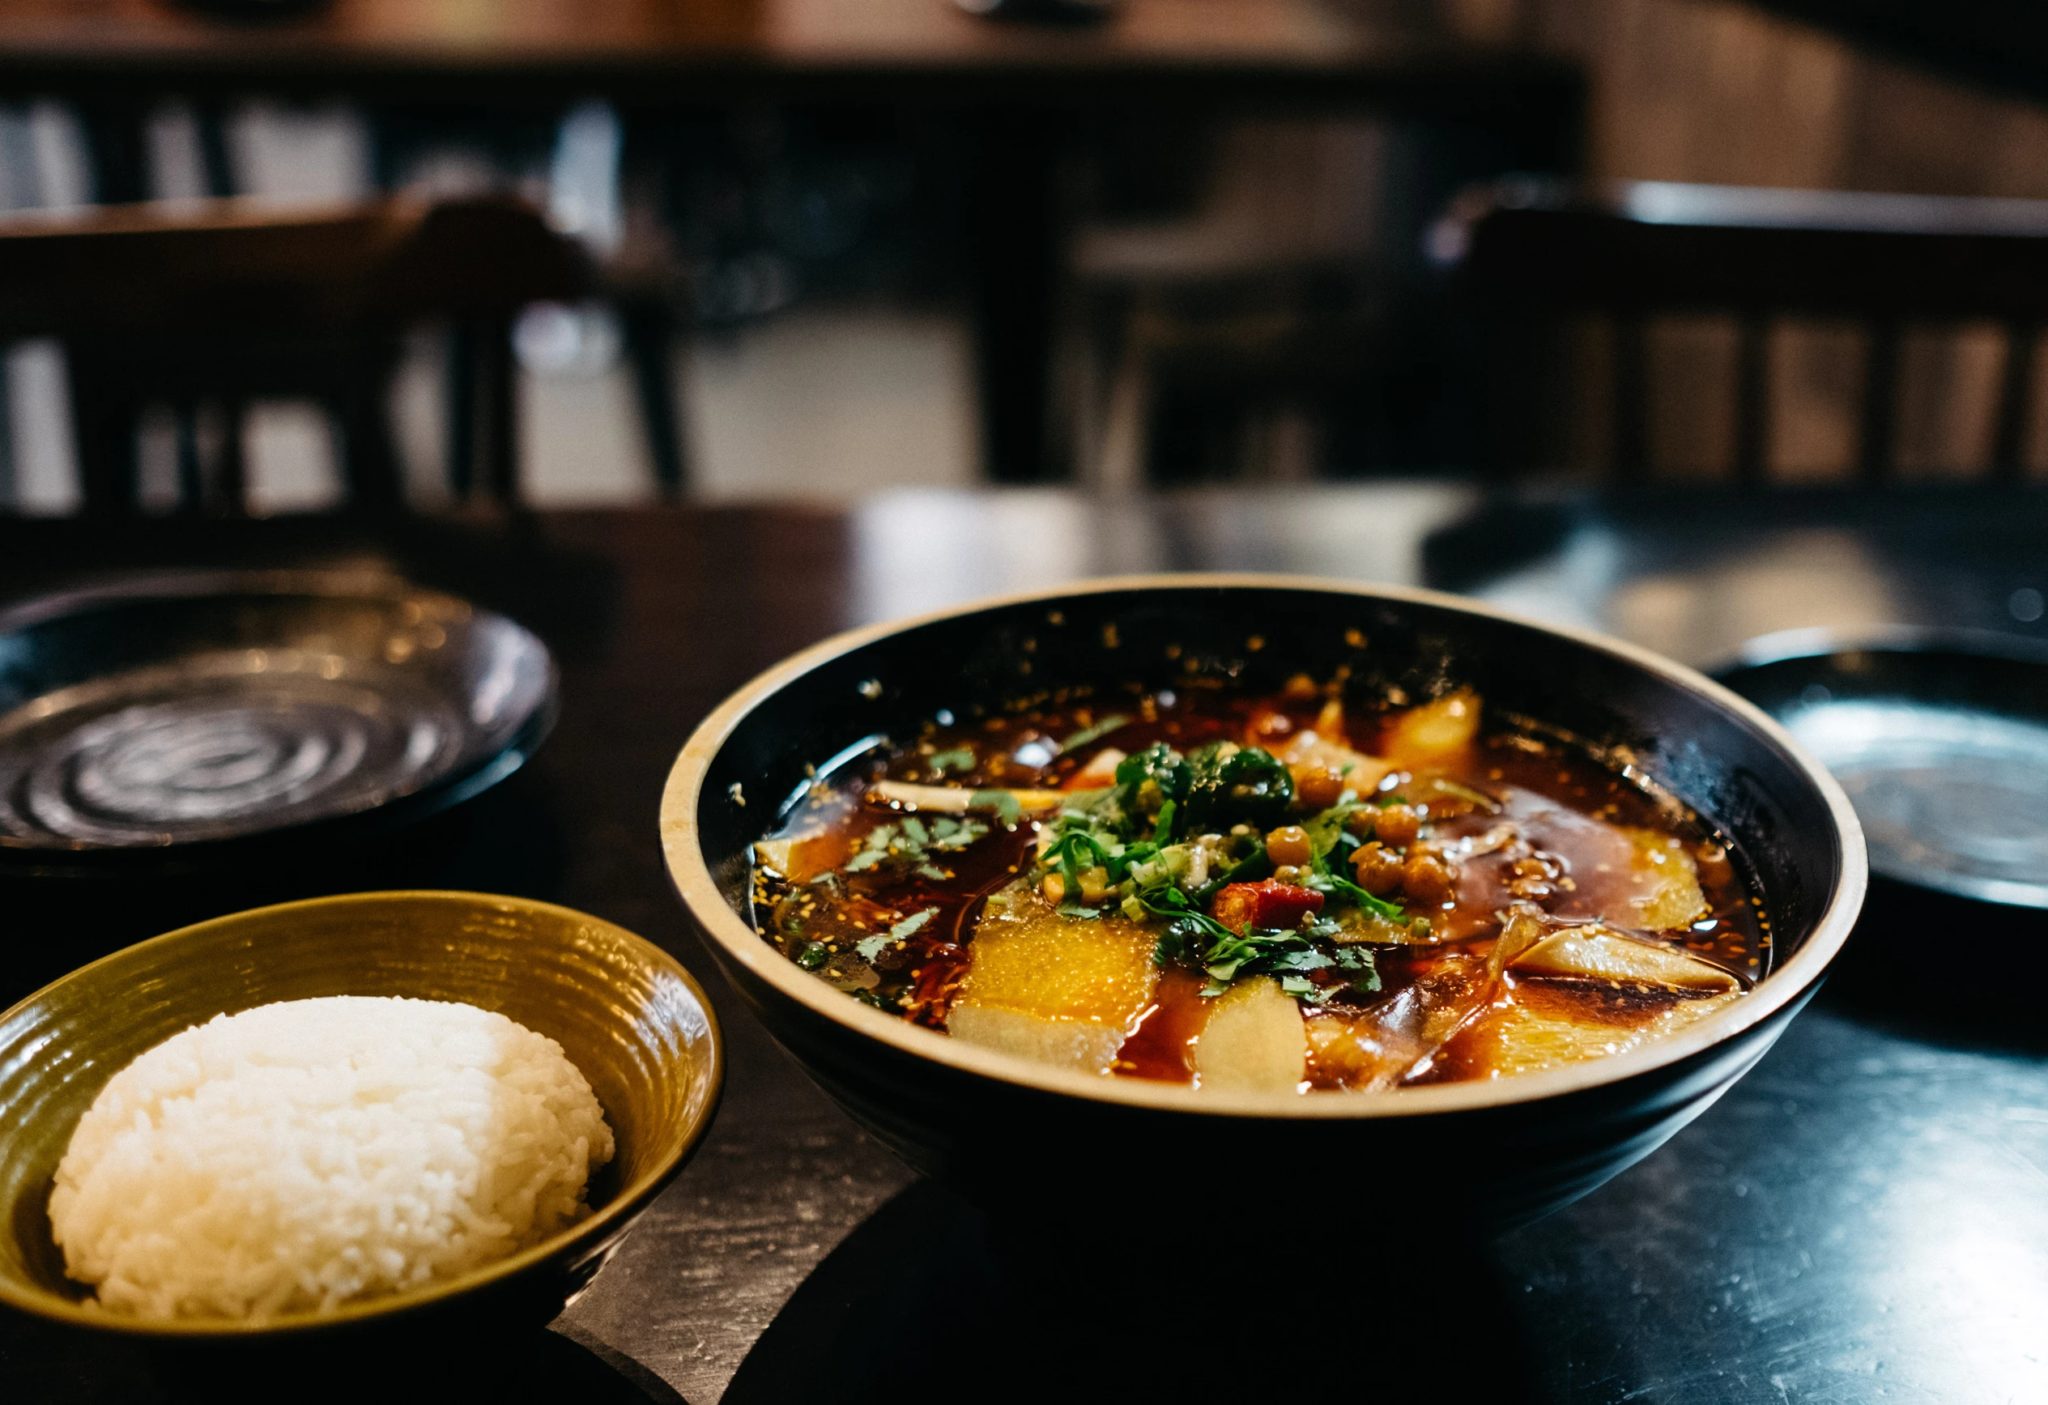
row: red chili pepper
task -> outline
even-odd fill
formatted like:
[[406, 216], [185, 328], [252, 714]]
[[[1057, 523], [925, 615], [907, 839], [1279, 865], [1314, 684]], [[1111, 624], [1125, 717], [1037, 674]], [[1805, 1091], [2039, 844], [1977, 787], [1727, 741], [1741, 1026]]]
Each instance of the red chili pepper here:
[[967, 965], [965, 948], [950, 942], [935, 942], [919, 955], [919, 965], [913, 975], [913, 983], [906, 1002], [906, 1013], [914, 1022], [934, 1028], [942, 1028], [953, 999], [966, 973]]
[[1216, 894], [1211, 907], [1211, 915], [1233, 931], [1242, 932], [1248, 929], [1291, 930], [1299, 925], [1305, 916], [1322, 910], [1325, 900], [1322, 894], [1309, 889], [1269, 879], [1262, 881], [1229, 884]]

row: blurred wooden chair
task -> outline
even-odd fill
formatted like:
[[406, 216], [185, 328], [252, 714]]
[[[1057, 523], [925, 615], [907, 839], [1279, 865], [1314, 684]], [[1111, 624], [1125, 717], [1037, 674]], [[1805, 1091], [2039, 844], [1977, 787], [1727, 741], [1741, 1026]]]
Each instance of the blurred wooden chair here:
[[[1390, 133], [1383, 125], [1241, 120], [1188, 131], [1183, 123], [1145, 124], [1098, 138], [1099, 199], [1113, 210], [1075, 230], [1069, 242], [1073, 299], [1088, 361], [1074, 420], [1074, 458], [1083, 480], [1118, 489], [1170, 478], [1290, 477], [1284, 425], [1317, 420], [1330, 402], [1355, 397], [1385, 319], [1373, 287], [1383, 270], [1380, 199]], [[1125, 198], [1130, 167], [1157, 187], [1168, 174], [1180, 177], [1164, 208], [1143, 206], [1136, 218], [1113, 211]], [[1156, 147], [1130, 149], [1139, 134], [1155, 135]]]
[[678, 391], [678, 361], [693, 320], [693, 287], [669, 231], [630, 187], [658, 181], [677, 153], [650, 139], [644, 115], [622, 113], [612, 104], [591, 99], [564, 110], [519, 105], [467, 112], [441, 103], [372, 102], [363, 106], [374, 187], [394, 194], [434, 188], [436, 167], [451, 164], [479, 188], [544, 193], [549, 210], [565, 222], [591, 262], [592, 282], [585, 294], [616, 318], [619, 342], [655, 487], [665, 498], [681, 497], [692, 479], [683, 406]]
[[1576, 79], [1553, 76], [1512, 83], [1511, 120], [1453, 122], [1361, 112], [1344, 121], [1242, 116], [1215, 132], [1200, 196], [1180, 216], [1099, 223], [1078, 231], [1070, 249], [1085, 359], [1076, 459], [1085, 476], [1114, 487], [1181, 477], [1302, 477], [1331, 471], [1413, 471], [1436, 444], [1432, 414], [1440, 290], [1422, 253], [1424, 231], [1459, 190], [1507, 171], [1573, 172], [1583, 143], [1583, 87]]
[[1553, 467], [1571, 416], [1592, 416], [1600, 398], [1585, 357], [1572, 354], [1561, 331], [1567, 319], [1590, 316], [1608, 325], [1612, 345], [1604, 418], [1610, 473], [1621, 478], [1651, 472], [1655, 396], [1646, 331], [1655, 319], [1704, 314], [1733, 318], [1735, 329], [1733, 472], [1740, 481], [1763, 482], [1772, 473], [1773, 329], [1793, 320], [1854, 324], [1863, 342], [1854, 467], [1865, 480], [1883, 480], [1899, 471], [1901, 339], [1911, 329], [1983, 322], [2001, 329], [2005, 350], [1990, 434], [1978, 466], [1992, 477], [2020, 478], [2033, 407], [2037, 345], [2048, 316], [2048, 202], [1636, 183], [1586, 189], [1523, 181], [1487, 186], [1464, 195], [1432, 237], [1436, 255], [1453, 269], [1472, 316], [1476, 455], [1496, 475]]
[[[465, 372], [451, 383], [450, 488], [457, 497], [517, 498], [517, 383], [510, 339], [511, 319], [532, 302], [582, 297], [591, 282], [587, 259], [523, 203], [496, 198], [434, 203], [396, 199], [305, 212], [237, 200], [103, 207], [85, 213], [0, 219], [0, 340], [52, 337], [64, 349], [85, 511], [98, 514], [132, 512], [140, 506], [138, 435], [148, 406], [169, 405], [180, 421], [179, 496], [184, 509], [240, 512], [247, 492], [240, 418], [260, 398], [310, 399], [326, 412], [339, 440], [337, 457], [351, 502], [369, 509], [396, 507], [403, 497], [388, 407], [403, 334], [425, 324], [446, 324], [465, 348]], [[226, 424], [216, 452], [207, 456], [193, 428], [200, 407], [217, 408]]]

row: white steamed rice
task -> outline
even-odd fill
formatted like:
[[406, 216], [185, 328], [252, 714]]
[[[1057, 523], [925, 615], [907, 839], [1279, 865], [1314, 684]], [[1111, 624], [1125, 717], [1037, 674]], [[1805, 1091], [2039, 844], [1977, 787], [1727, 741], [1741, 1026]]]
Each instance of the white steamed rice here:
[[143, 1054], [109, 1081], [82, 1119], [60, 1164], [48, 1208], [71, 1277], [96, 1286], [99, 1303], [114, 1311], [152, 1317], [246, 1317], [332, 1308], [347, 1301], [432, 1284], [531, 1245], [583, 1216], [587, 1177], [613, 1156], [614, 1139], [590, 1086], [557, 1043], [501, 1015], [464, 1004], [391, 998], [334, 997], [269, 1004], [188, 1029]]

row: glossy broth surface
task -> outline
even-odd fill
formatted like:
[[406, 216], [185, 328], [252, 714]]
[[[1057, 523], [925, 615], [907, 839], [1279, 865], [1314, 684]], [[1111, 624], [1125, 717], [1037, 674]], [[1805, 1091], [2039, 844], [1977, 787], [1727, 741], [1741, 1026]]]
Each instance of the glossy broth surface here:
[[813, 785], [754, 852], [753, 915], [758, 931], [789, 958], [854, 998], [971, 1042], [1102, 1073], [1235, 1088], [1368, 1090], [1507, 1075], [1605, 1056], [1681, 1028], [1744, 994], [1767, 969], [1769, 942], [1748, 878], [1722, 843], [1688, 812], [1573, 741], [1495, 716], [1470, 692], [1367, 706], [1300, 678], [1278, 695], [1248, 696], [1218, 685], [1041, 706], [962, 721], [941, 714], [916, 737], [874, 751]]

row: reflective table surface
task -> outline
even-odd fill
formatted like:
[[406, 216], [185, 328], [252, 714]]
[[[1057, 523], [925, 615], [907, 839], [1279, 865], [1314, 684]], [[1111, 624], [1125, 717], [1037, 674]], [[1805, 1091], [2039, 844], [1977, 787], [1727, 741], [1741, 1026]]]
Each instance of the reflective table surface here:
[[[560, 724], [525, 772], [397, 844], [310, 855], [261, 873], [67, 893], [28, 883], [0, 887], [0, 997], [8, 1000], [107, 949], [213, 912], [312, 893], [407, 885], [498, 889], [582, 906], [668, 945], [710, 986], [730, 1041], [731, 1081], [713, 1137], [585, 1296], [545, 1333], [489, 1344], [490, 1381], [602, 1400], [1273, 1398], [1312, 1386], [1417, 1397], [1653, 1402], [2048, 1401], [2048, 1034], [2029, 966], [2047, 920], [1879, 886], [1831, 982], [1758, 1069], [1662, 1151], [1579, 1205], [1490, 1245], [1459, 1237], [1456, 1207], [1432, 1202], [1427, 1167], [1274, 1166], [1271, 1185], [1219, 1188], [1216, 1227], [1154, 1223], [1142, 1188], [1104, 1168], [1105, 1196], [1128, 1207], [1128, 1234], [1065, 1234], [1024, 1207], [990, 1218], [904, 1170], [812, 1090], [718, 978], [663, 879], [652, 817], [669, 759], [698, 716], [761, 666], [840, 627], [990, 593], [1107, 572], [1183, 568], [1273, 569], [1452, 588], [1551, 619], [1596, 625], [1705, 666], [1772, 629], [1916, 622], [2048, 634], [2048, 498], [2026, 492], [1898, 491], [1878, 498], [1665, 496], [1501, 500], [1461, 485], [1391, 485], [1284, 493], [1222, 492], [1101, 503], [1062, 493], [889, 495], [851, 512], [752, 507], [545, 514], [506, 521], [299, 521], [111, 528], [0, 522], [0, 601], [93, 575], [174, 565], [390, 568], [505, 612], [538, 632], [562, 665]], [[0, 1396], [21, 1401], [219, 1397], [248, 1364], [172, 1362], [0, 1317]], [[1264, 1253], [1224, 1251], [1222, 1227], [1271, 1229]], [[299, 1384], [287, 1358], [242, 1381], [263, 1392]]]

